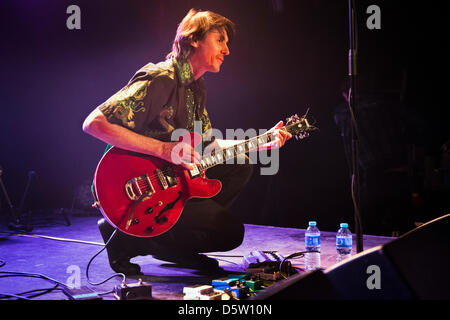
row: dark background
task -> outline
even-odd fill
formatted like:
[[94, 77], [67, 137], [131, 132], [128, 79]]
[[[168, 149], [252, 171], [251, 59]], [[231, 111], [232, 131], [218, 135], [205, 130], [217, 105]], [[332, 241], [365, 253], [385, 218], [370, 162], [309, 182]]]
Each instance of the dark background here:
[[[0, 162], [3, 169], [2, 179], [14, 206], [19, 207], [31, 169], [35, 172], [25, 199], [23, 212], [38, 212], [60, 208], [87, 208], [89, 183], [106, 144], [83, 133], [80, 126], [89, 112], [126, 84], [135, 71], [147, 63], [161, 61], [169, 51], [178, 24], [190, 8], [213, 10], [236, 22], [238, 32], [220, 73], [206, 75], [208, 90], [208, 110], [215, 128], [269, 129], [278, 121], [296, 113], [303, 114], [308, 108], [320, 131], [299, 142], [292, 139], [280, 152], [279, 173], [273, 176], [261, 176], [257, 166], [251, 181], [234, 205], [234, 211], [247, 223], [304, 228], [309, 220], [317, 220], [321, 230], [337, 230], [339, 223], [346, 221], [354, 231], [348, 161], [348, 136], [347, 108], [342, 93], [347, 79], [349, 39], [348, 2], [334, 0], [170, 1], [93, 1], [33, 1], [1, 1], [1, 95]], [[356, 1], [358, 41], [358, 105], [361, 134], [362, 202], [364, 233], [389, 235], [413, 229], [415, 221], [424, 221], [448, 213], [448, 154], [440, 149], [450, 138], [445, 112], [447, 108], [445, 62], [448, 56], [443, 8], [400, 1]], [[81, 8], [81, 30], [68, 30], [66, 8], [73, 3]], [[381, 30], [368, 30], [366, 8], [374, 3], [381, 8]], [[10, 214], [3, 192], [0, 196], [2, 215]]]

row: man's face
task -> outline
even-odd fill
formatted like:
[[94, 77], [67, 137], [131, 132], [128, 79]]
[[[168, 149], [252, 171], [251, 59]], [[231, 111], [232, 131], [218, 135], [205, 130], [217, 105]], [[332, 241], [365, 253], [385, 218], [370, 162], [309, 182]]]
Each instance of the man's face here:
[[228, 36], [224, 29], [220, 30], [213, 29], [207, 33], [203, 40], [192, 42], [192, 44], [195, 48], [194, 54], [192, 55], [190, 60], [196, 73], [215, 72], [219, 72], [225, 56], [230, 54], [229, 49], [227, 45], [228, 41]]

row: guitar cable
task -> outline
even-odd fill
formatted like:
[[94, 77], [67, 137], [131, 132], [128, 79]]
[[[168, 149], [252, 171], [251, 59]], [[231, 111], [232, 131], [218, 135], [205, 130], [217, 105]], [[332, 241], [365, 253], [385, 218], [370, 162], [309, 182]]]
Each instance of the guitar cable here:
[[[115, 273], [106, 279], [102, 281], [98, 282], [95, 283], [91, 281], [88, 274], [90, 265], [95, 258], [102, 252], [106, 249], [108, 245], [117, 233], [118, 229], [119, 228], [115, 227], [114, 230], [107, 241], [106, 242], [101, 250], [94, 255], [89, 261], [86, 268], [86, 276], [87, 280], [90, 284], [95, 286], [100, 285], [108, 281], [113, 278], [118, 276], [122, 277], [122, 283], [126, 283], [126, 277], [124, 273]], [[127, 225], [132, 222], [131, 221], [135, 210], [139, 203], [141, 203], [146, 196], [149, 194], [145, 193], [144, 193], [136, 200], [129, 215], [128, 222], [127, 220]]]
[[[19, 272], [11, 271], [0, 271], [0, 278], [13, 277], [23, 277], [38, 278], [46, 280], [54, 283], [55, 285], [53, 288], [39, 289], [29, 291], [17, 294], [15, 294], [0, 292], [0, 299], [14, 298], [24, 300], [29, 300], [33, 297], [49, 293], [55, 290], [63, 290], [58, 286], [67, 287], [67, 285], [59, 281], [45, 275], [38, 273]], [[37, 292], [42, 290], [43, 292], [26, 297], [23, 295], [30, 293]]]
[[304, 256], [307, 252], [305, 251], [301, 251], [303, 252], [296, 252], [284, 258], [281, 262], [279, 266], [279, 271], [283, 273], [286, 273], [288, 277], [289, 276], [292, 275], [294, 269], [290, 261], [287, 260], [298, 258], [303, 258]]
[[[128, 219], [126, 223], [126, 228], [128, 228], [131, 223], [134, 212], [138, 205], [143, 201], [145, 197], [149, 196], [149, 193], [147, 192], [145, 192], [136, 200], [135, 201], [129, 215]], [[117, 228], [116, 228], [113, 234], [117, 231]], [[111, 238], [107, 241], [109, 242], [109, 241]], [[105, 245], [106, 247], [106, 244]]]
[[111, 240], [113, 239], [116, 234], [118, 230], [117, 226], [111, 235], [104, 245], [102, 249], [95, 254], [89, 261], [86, 268], [86, 276], [87, 280], [90, 284], [95, 286], [100, 285], [108, 281], [113, 278], [118, 276], [122, 277], [122, 281], [124, 282], [126, 281], [126, 277], [124, 273], [115, 273], [111, 275], [111, 276], [104, 280], [99, 282], [92, 282], [89, 277], [89, 269], [90, 265], [95, 258], [102, 252], [106, 249]]

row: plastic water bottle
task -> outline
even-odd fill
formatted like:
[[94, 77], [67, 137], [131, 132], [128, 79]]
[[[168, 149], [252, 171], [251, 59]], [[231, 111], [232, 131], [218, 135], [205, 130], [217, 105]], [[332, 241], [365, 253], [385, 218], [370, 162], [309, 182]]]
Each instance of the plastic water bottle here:
[[320, 232], [316, 225], [316, 221], [310, 221], [307, 229], [305, 235], [305, 264], [306, 270], [314, 270], [320, 268], [321, 263], [320, 256]]
[[342, 223], [340, 224], [340, 228], [338, 231], [336, 235], [336, 242], [337, 258], [337, 262], [339, 262], [351, 256], [352, 246], [352, 235], [348, 227], [348, 223]]

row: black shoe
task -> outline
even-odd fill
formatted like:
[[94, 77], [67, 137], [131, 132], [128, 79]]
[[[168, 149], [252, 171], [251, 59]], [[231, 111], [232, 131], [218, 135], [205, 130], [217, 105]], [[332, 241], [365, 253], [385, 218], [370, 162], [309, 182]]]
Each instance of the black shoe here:
[[115, 229], [104, 219], [100, 219], [98, 222], [98, 226], [103, 240], [105, 244], [109, 241], [108, 245], [106, 247], [109, 262], [111, 267], [114, 271], [118, 273], [122, 273], [126, 275], [142, 275], [140, 266], [136, 264], [131, 263], [130, 260], [133, 256], [128, 253], [125, 249], [126, 244], [131, 240], [123, 237], [117, 230], [113, 238], [110, 241], [110, 238]]
[[138, 264], [130, 263], [129, 258], [125, 258], [123, 259], [115, 260], [111, 261], [110, 259], [110, 265], [113, 270], [118, 273], [122, 273], [126, 275], [143, 275], [143, 274], [139, 265]]
[[178, 267], [182, 267], [200, 270], [216, 270], [220, 269], [218, 261], [201, 254], [188, 254], [182, 255], [178, 254], [174, 255], [160, 254], [156, 254], [152, 256], [156, 259], [174, 263]]

